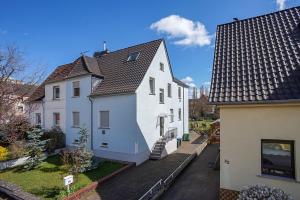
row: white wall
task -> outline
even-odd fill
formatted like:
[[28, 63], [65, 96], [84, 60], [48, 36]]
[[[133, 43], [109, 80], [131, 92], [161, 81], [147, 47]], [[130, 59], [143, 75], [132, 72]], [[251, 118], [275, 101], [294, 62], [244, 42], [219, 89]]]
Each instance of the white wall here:
[[31, 124], [36, 125], [36, 113], [40, 113], [41, 115], [41, 126], [44, 127], [44, 121], [43, 117], [44, 115], [43, 104], [43, 100], [40, 101], [31, 103], [30, 103], [26, 105], [27, 111], [25, 112], [28, 112], [29, 116], [29, 120]]
[[[66, 82], [67, 91], [66, 118], [66, 144], [69, 145], [73, 145], [74, 140], [79, 138], [79, 134], [80, 128], [86, 127], [90, 135], [91, 133], [91, 103], [88, 96], [91, 94], [91, 76], [89, 75], [87, 76], [81, 76], [76, 78], [68, 79]], [[78, 97], [74, 97], [73, 94], [73, 82], [75, 81], [79, 81], [80, 83], [80, 96]], [[74, 127], [73, 124], [73, 112], [79, 112], [80, 118], [79, 116], [80, 122], [80, 127]], [[89, 138], [88, 145], [89, 148], [91, 143], [90, 139]]]
[[[167, 132], [169, 128], [177, 127], [178, 133], [181, 137], [183, 133], [183, 120], [179, 121], [178, 118], [178, 109], [183, 107], [183, 99], [181, 100], [178, 99], [178, 83], [173, 82], [173, 78], [171, 72], [165, 47], [162, 42], [142, 82], [138, 88], [136, 92], [137, 96], [137, 121], [140, 131], [138, 134], [138, 146], [139, 152], [145, 152], [149, 154], [153, 147], [160, 137], [159, 116], [165, 116], [165, 132]], [[155, 95], [150, 95], [150, 91], [149, 80], [150, 77], [155, 78]], [[164, 89], [164, 94], [165, 100], [164, 104], [159, 104], [159, 90], [160, 88]], [[168, 97], [168, 83], [172, 83], [172, 98]], [[170, 123], [170, 109], [174, 109], [174, 122]], [[164, 71], [160, 71], [160, 62], [164, 63]], [[182, 110], [182, 120], [183, 118], [183, 108]], [[183, 93], [183, 89], [181, 89], [182, 95]]]
[[[60, 127], [65, 134], [66, 132], [66, 100], [67, 102], [66, 93], [66, 81], [60, 81], [62, 82], [58, 82], [47, 84], [45, 86], [45, 127], [46, 129], [50, 129], [53, 127], [54, 123], [53, 113], [60, 113]], [[53, 99], [53, 86], [59, 86], [60, 88], [60, 99], [56, 100]]]
[[[281, 188], [288, 193], [293, 195], [294, 199], [300, 199], [300, 161], [299, 157], [300, 153], [300, 137], [299, 133], [300, 127], [300, 104], [290, 105], [283, 104], [279, 105], [270, 104], [268, 105], [238, 106], [224, 106], [220, 108], [221, 127], [220, 164], [220, 187], [233, 190], [241, 190], [243, 186], [258, 184], [263, 184]], [[261, 139], [268, 139], [291, 140], [295, 140], [295, 154], [296, 180], [284, 180], [284, 178], [268, 177], [260, 177], [261, 173]]]
[[[135, 147], [136, 136], [138, 131], [137, 129], [136, 116], [136, 95], [134, 94], [129, 95], [109, 96], [97, 97], [93, 98], [93, 148], [96, 155], [102, 157], [112, 159], [135, 162], [139, 162], [136, 154]], [[100, 111], [109, 111], [109, 129], [100, 129]], [[101, 147], [103, 142], [108, 143], [108, 147]], [[105, 131], [105, 134], [102, 134], [102, 131]]]

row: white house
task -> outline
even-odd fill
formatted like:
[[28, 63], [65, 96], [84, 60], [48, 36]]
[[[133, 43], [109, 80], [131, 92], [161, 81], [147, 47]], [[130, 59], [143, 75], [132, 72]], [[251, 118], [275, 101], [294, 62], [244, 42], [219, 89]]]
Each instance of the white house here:
[[34, 93], [30, 99], [31, 104], [35, 105], [30, 114], [32, 124], [39, 124], [46, 129], [50, 129], [55, 126], [59, 126], [66, 135], [66, 145], [71, 146], [78, 139], [79, 127], [86, 127], [90, 133], [89, 144], [96, 156], [112, 159], [133, 162], [139, 164], [148, 159], [151, 153], [151, 158], [158, 159], [177, 149], [177, 139], [181, 139], [184, 133], [188, 133], [188, 86], [174, 78], [167, 51], [164, 41], [160, 39], [111, 52], [107, 50], [94, 53], [93, 57], [82, 56], [71, 63], [57, 67], [54, 71]]

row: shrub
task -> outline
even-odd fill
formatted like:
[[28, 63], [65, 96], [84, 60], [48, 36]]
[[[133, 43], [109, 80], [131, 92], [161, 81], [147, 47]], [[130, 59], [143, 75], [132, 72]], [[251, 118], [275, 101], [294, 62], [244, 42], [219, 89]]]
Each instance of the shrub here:
[[27, 152], [26, 145], [25, 141], [16, 141], [16, 142], [10, 145], [9, 146], [10, 155], [12, 159], [23, 157]]
[[85, 146], [87, 146], [88, 136], [88, 132], [86, 128], [81, 128], [79, 134], [79, 140], [74, 149], [66, 150], [62, 151], [61, 154], [61, 159], [64, 165], [64, 167], [67, 171], [71, 173], [76, 174], [89, 170], [92, 166], [92, 161], [93, 153]]
[[9, 153], [7, 148], [0, 146], [0, 161], [4, 161], [8, 159], [8, 157]]
[[291, 200], [293, 199], [282, 190], [278, 188], [273, 187], [271, 188], [267, 186], [261, 185], [255, 185], [253, 186], [247, 187], [241, 191], [239, 195], [238, 200], [262, 200]]
[[56, 150], [54, 149], [64, 148], [65, 146], [65, 135], [60, 128], [56, 127], [54, 128], [50, 129], [52, 130], [45, 131], [42, 137], [43, 140], [47, 140], [46, 147], [46, 151], [50, 153], [52, 153]]

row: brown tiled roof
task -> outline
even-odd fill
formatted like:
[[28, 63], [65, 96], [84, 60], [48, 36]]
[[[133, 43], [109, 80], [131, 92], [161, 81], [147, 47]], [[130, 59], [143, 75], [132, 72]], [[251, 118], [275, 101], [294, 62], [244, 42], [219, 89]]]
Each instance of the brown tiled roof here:
[[41, 85], [35, 90], [31, 96], [30, 95], [29, 101], [37, 101], [42, 99], [45, 95], [45, 84], [55, 82], [64, 80], [69, 74], [72, 70], [74, 66], [74, 63], [70, 63], [58, 67], [53, 71]]
[[283, 102], [290, 101], [300, 101], [300, 6], [265, 15], [221, 25], [217, 26], [217, 34], [211, 87], [209, 101], [214, 104], [257, 103]]
[[[130, 47], [105, 54], [97, 58], [101, 71], [104, 75], [104, 79], [98, 87], [93, 91], [92, 95], [112, 95], [128, 93], [134, 93], [137, 88], [140, 84], [143, 79], [145, 74], [149, 67], [158, 48], [163, 40], [159, 39], [154, 41], [149, 42]], [[135, 52], [139, 52], [140, 53], [137, 60], [133, 61], [127, 61], [128, 55]]]

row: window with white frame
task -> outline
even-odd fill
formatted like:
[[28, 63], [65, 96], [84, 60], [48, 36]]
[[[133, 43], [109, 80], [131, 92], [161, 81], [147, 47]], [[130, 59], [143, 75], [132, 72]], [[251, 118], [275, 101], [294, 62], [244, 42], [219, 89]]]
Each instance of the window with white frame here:
[[168, 97], [171, 97], [172, 95], [172, 88], [170, 83], [168, 83]]
[[164, 63], [160, 62], [160, 70], [163, 71], [164, 71]]
[[106, 129], [109, 128], [109, 111], [100, 111], [100, 128]]
[[181, 99], [181, 87], [178, 87], [178, 98]]
[[179, 108], [178, 113], [178, 120], [181, 121], [182, 117], [182, 113], [181, 108]]
[[60, 90], [59, 86], [53, 86], [53, 99], [59, 99], [60, 97]]
[[37, 125], [41, 125], [41, 113], [35, 113], [35, 124]]
[[164, 89], [160, 89], [159, 92], [160, 90], [159, 95], [159, 103], [163, 104], [164, 102]]
[[80, 95], [80, 81], [75, 81], [71, 84], [73, 84], [73, 97], [79, 97]]
[[53, 126], [57, 127], [60, 126], [60, 113], [53, 113]]
[[150, 93], [151, 94], [155, 94], [155, 79], [151, 77], [149, 79]]
[[73, 127], [79, 127], [80, 125], [80, 113], [78, 112], [74, 112], [72, 113], [73, 117], [72, 115], [73, 119]]
[[170, 109], [170, 122], [174, 122], [174, 109]]

